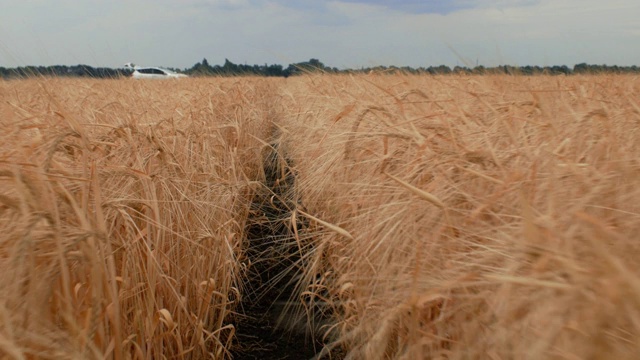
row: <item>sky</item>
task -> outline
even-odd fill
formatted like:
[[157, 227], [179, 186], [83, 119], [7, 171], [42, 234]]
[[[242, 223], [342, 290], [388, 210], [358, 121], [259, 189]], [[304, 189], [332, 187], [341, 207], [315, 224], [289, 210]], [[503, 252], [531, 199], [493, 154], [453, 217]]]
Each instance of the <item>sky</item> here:
[[146, 66], [163, 66], [185, 69], [206, 58], [210, 64], [224, 64], [225, 58], [236, 64], [290, 64], [316, 58], [328, 66], [344, 69], [386, 65], [421, 67], [437, 66], [558, 65], [572, 66], [578, 63], [617, 65], [640, 65], [640, 0], [304, 0], [0, 0], [0, 67], [34, 65], [68, 65], [85, 64], [93, 66], [120, 67], [127, 61]]

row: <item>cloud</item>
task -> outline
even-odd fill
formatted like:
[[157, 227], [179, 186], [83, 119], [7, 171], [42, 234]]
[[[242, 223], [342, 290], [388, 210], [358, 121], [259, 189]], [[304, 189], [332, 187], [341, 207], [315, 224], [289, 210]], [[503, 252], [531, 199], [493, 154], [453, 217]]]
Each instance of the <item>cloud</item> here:
[[240, 9], [245, 8], [251, 5], [250, 0], [199, 0], [191, 2], [185, 1], [179, 4], [183, 7], [186, 6], [206, 7], [210, 7], [226, 9]]
[[455, 1], [422, 0], [401, 0], [397, 1], [379, 0], [342, 0], [345, 2], [380, 6], [385, 8], [408, 13], [424, 13], [447, 14], [463, 8], [466, 6]]
[[446, 15], [460, 10], [478, 8], [501, 8], [521, 6], [528, 6], [536, 4], [540, 0], [433, 0], [330, 0], [318, 0], [311, 2], [307, 0], [271, 0], [287, 7], [308, 9], [310, 8], [319, 9], [323, 9], [332, 3], [338, 2], [356, 4], [373, 7], [381, 9], [413, 14], [435, 14]]
[[476, 8], [492, 8], [496, 9], [513, 8], [527, 6], [532, 6], [541, 3], [541, 0], [452, 0], [451, 2], [455, 4], [459, 8], [471, 9]]
[[316, 1], [298, 0], [143, 0], [126, 1], [64, 0], [54, 3], [42, 0], [28, 2], [23, 0], [3, 0], [12, 12], [0, 12], [0, 66], [64, 64], [85, 63], [100, 66], [118, 66], [128, 61], [142, 64], [188, 67], [205, 57], [213, 64], [221, 64], [226, 57], [233, 62], [254, 64], [273, 63], [287, 64], [317, 58], [329, 66], [352, 67], [379, 65], [403, 65], [416, 66], [470, 64], [479, 63], [486, 66], [505, 64], [522, 65], [571, 65], [582, 62], [627, 65], [639, 63], [640, 51], [638, 45], [640, 4], [635, 0], [535, 0], [462, 0], [444, 1], [320, 0]]

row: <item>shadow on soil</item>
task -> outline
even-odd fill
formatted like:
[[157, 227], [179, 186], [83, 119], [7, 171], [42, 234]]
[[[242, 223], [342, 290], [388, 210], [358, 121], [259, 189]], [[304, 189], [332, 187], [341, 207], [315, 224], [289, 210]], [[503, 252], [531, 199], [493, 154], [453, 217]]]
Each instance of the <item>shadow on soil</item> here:
[[[255, 195], [247, 225], [247, 254], [251, 264], [251, 268], [245, 287], [245, 293], [238, 312], [243, 315], [236, 323], [236, 345], [232, 350], [232, 355], [235, 360], [255, 359], [269, 360], [282, 359], [311, 359], [325, 347], [320, 338], [312, 335], [313, 331], [307, 329], [305, 316], [285, 318], [283, 311], [288, 304], [294, 303], [295, 287], [301, 261], [299, 247], [292, 228], [292, 211], [296, 205], [294, 189], [295, 178], [289, 166], [286, 158], [279, 153], [277, 146], [273, 146], [270, 152], [264, 159], [265, 187]], [[334, 352], [330, 355], [330, 359], [342, 359], [342, 355]], [[296, 221], [297, 230], [302, 231], [304, 227], [303, 221]]]

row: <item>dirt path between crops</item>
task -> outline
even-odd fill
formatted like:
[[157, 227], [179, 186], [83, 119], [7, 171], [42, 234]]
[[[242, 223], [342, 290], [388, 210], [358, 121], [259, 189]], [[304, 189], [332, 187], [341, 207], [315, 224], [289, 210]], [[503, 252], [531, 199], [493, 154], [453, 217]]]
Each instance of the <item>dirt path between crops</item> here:
[[[295, 179], [287, 164], [287, 160], [278, 154], [276, 145], [264, 160], [265, 188], [257, 193], [254, 199], [247, 227], [247, 253], [251, 266], [239, 312], [244, 315], [236, 324], [236, 346], [231, 350], [234, 360], [256, 359], [267, 360], [294, 359], [300, 360], [313, 358], [324, 346], [320, 339], [312, 336], [310, 331], [305, 328], [305, 318], [293, 320], [287, 319], [289, 324], [296, 323], [295, 330], [289, 330], [292, 326], [279, 326], [278, 321], [284, 307], [293, 297], [299, 257], [298, 249], [290, 227], [291, 212], [295, 206], [293, 191]], [[330, 359], [339, 359], [344, 358], [340, 354], [333, 352]], [[304, 226], [301, 221], [298, 226]]]

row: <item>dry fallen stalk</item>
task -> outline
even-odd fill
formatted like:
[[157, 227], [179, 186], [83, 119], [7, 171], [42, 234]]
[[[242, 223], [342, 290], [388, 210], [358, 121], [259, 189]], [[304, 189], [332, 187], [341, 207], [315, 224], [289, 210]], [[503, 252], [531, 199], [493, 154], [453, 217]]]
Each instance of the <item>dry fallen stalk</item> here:
[[309, 214], [299, 209], [295, 211], [298, 212], [304, 216], [318, 223], [332, 231], [337, 233], [350, 239], [353, 240], [354, 238], [349, 232], [342, 228], [338, 226], [322, 220]]
[[409, 190], [421, 198], [427, 201], [440, 208], [444, 209], [445, 205], [438, 198], [433, 195], [410, 184], [390, 174], [389, 175], [385, 170], [384, 174], [388, 177], [395, 181], [403, 187]]

